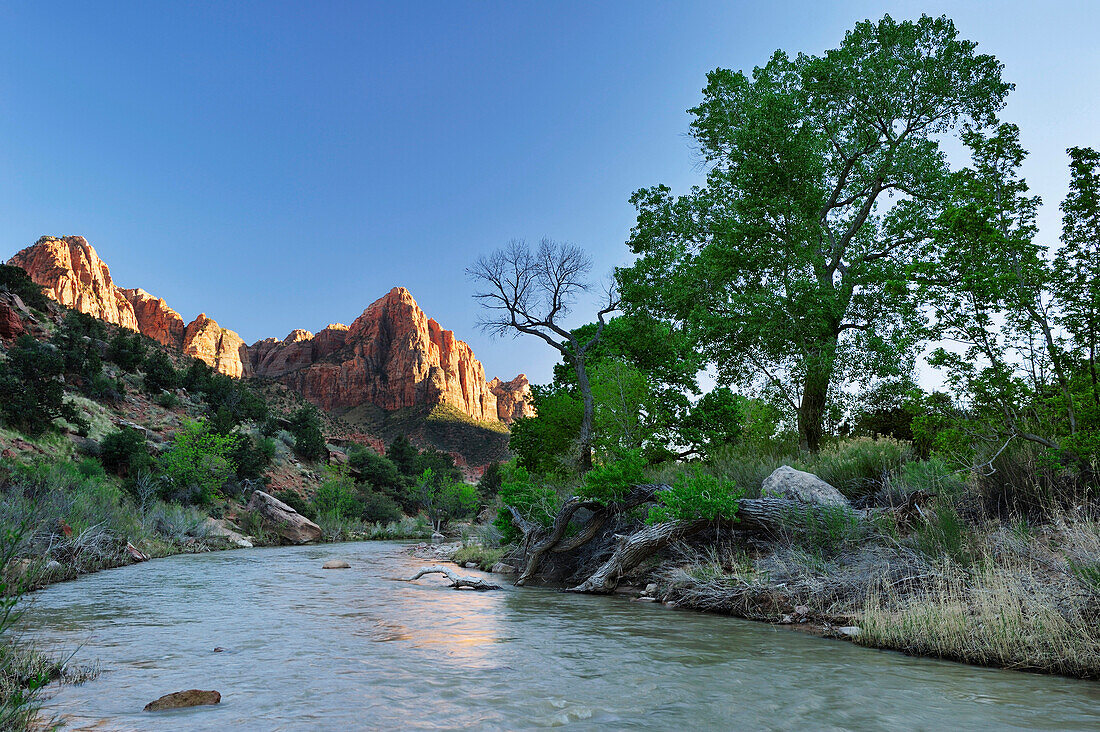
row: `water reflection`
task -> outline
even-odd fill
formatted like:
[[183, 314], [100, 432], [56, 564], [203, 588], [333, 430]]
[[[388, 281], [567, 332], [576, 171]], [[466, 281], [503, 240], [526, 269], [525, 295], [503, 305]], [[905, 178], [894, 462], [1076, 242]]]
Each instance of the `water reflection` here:
[[[1100, 684], [980, 669], [869, 650], [742, 621], [605, 598], [510, 588], [496, 593], [455, 592], [430, 575], [414, 585], [395, 581], [417, 565], [392, 545], [378, 543], [237, 552], [174, 558], [102, 573], [39, 592], [29, 617], [34, 631], [55, 648], [82, 645], [80, 659], [100, 659], [107, 673], [85, 686], [60, 689], [50, 703], [50, 711], [66, 715], [75, 728], [188, 730], [427, 729], [572, 727], [582, 729], [1100, 729]], [[144, 704], [166, 692], [198, 686], [222, 691], [222, 706], [157, 716], [141, 713]], [[351, 570], [322, 571], [321, 564], [328, 558], [347, 558]]]

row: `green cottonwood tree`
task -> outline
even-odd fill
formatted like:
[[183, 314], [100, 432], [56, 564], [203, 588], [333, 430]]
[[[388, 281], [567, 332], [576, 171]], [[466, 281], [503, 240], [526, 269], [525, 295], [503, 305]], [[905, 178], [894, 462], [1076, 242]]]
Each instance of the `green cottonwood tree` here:
[[887, 15], [880, 22], [861, 21], [835, 50], [792, 58], [780, 51], [750, 74], [721, 69], [710, 72], [702, 103], [693, 109], [691, 131], [709, 168], [706, 183], [679, 197], [662, 185], [636, 192], [632, 199], [639, 214], [628, 245], [641, 258], [620, 276], [626, 304], [679, 324], [693, 332], [726, 381], [747, 384], [767, 383], [796, 414], [802, 444], [817, 451], [832, 390], [838, 377], [888, 375], [910, 361], [919, 323], [906, 268], [922, 256], [948, 171], [939, 141], [963, 121], [980, 128], [993, 123], [1011, 86], [1001, 80], [1001, 64], [992, 56], [976, 53], [975, 43], [960, 39], [952, 21], [944, 17], [897, 22]]

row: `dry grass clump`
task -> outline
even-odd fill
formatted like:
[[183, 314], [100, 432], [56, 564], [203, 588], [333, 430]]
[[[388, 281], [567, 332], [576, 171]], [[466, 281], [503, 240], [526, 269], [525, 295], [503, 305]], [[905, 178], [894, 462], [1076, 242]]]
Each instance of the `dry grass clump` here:
[[1088, 678], [1100, 678], [1100, 585], [1087, 568], [1095, 566], [1100, 554], [1100, 527], [1093, 521], [1062, 515], [1040, 534], [1031, 534], [1023, 527], [1000, 527], [987, 534], [984, 554], [968, 568], [946, 558], [936, 565], [936, 581], [922, 590], [905, 592], [881, 582], [869, 591], [858, 621], [862, 631], [858, 641], [863, 644], [982, 665], [1053, 673]]

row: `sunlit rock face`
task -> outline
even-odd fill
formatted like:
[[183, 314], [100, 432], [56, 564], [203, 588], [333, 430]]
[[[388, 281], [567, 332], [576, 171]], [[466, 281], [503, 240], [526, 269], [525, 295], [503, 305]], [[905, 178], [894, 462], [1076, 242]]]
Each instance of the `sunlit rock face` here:
[[133, 307], [119, 288], [115, 287], [108, 268], [83, 236], [71, 236], [60, 238], [44, 236], [33, 245], [19, 252], [9, 260], [8, 264], [18, 266], [27, 271], [33, 281], [42, 286], [48, 295], [61, 304], [113, 324], [138, 331], [138, 323]]
[[158, 298], [140, 289], [123, 289], [121, 291], [134, 310], [140, 332], [162, 344], [182, 350], [186, 326], [181, 315], [170, 307], [162, 298]]
[[532, 396], [530, 384], [525, 374], [520, 374], [509, 382], [502, 382], [498, 377], [489, 382], [489, 388], [497, 396], [497, 407], [499, 420], [509, 424], [518, 418], [533, 416], [535, 412], [532, 403]]
[[[484, 369], [468, 345], [423, 313], [407, 289], [398, 286], [366, 309], [350, 326], [331, 325], [309, 340], [312, 363], [298, 369], [308, 349], [301, 339], [278, 342], [264, 341], [252, 345], [255, 375], [279, 379], [322, 408], [339, 410], [369, 403], [390, 411], [413, 407], [449, 405], [477, 420], [494, 421], [501, 419], [496, 395], [485, 379]], [[514, 409], [510, 405], [508, 423]]]
[[247, 347], [239, 335], [233, 331], [223, 328], [215, 321], [201, 313], [185, 330], [182, 349], [185, 354], [202, 360], [220, 373], [236, 378], [251, 376], [252, 371]]
[[23, 268], [54, 299], [64, 305], [146, 335], [160, 343], [203, 361], [219, 372], [236, 378], [257, 376], [279, 380], [322, 408], [338, 410], [370, 404], [389, 411], [446, 405], [478, 421], [511, 421], [532, 414], [529, 383], [523, 374], [508, 382], [486, 382], [484, 368], [468, 345], [423, 312], [407, 289], [398, 286], [368, 307], [351, 325], [331, 324], [316, 334], [296, 329], [284, 339], [268, 338], [246, 346], [240, 336], [203, 314], [189, 324], [163, 300], [141, 289], [121, 289], [115, 285], [107, 266], [83, 237], [44, 237], [15, 255], [9, 263]]

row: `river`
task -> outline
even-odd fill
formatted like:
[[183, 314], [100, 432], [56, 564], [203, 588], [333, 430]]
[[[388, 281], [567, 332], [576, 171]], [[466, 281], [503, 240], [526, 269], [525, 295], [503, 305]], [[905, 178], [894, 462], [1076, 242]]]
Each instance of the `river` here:
[[[76, 661], [101, 664], [101, 676], [80, 686], [53, 687], [45, 709], [75, 730], [204, 730], [523, 729], [559, 726], [580, 729], [732, 730], [737, 729], [966, 730], [1011, 729], [1100, 729], [1100, 684], [917, 659], [749, 622], [625, 600], [510, 587], [500, 592], [454, 591], [437, 574], [413, 584], [394, 581], [422, 564], [404, 555], [399, 544], [385, 542], [249, 550], [174, 557], [93, 574], [34, 593], [23, 625], [47, 648], [77, 650]], [[224, 699], [219, 706], [144, 714], [143, 705], [165, 693], [190, 688], [217, 689]], [[346, 558], [351, 570], [321, 570], [323, 561]]]

